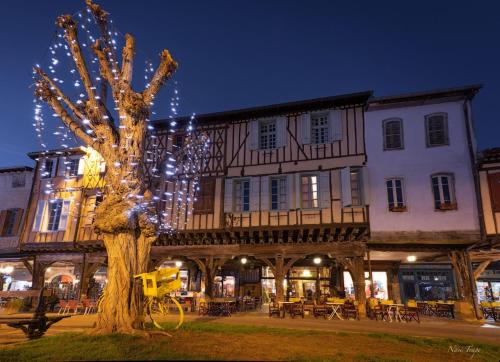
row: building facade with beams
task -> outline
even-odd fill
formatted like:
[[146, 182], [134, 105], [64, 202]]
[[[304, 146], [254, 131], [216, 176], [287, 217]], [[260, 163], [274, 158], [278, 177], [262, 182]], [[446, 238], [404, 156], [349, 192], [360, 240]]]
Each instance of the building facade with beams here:
[[[460, 115], [454, 102], [470, 103], [471, 96], [463, 90], [455, 92], [460, 100], [428, 104], [422, 100], [427, 96], [416, 96], [417, 100], [371, 99], [371, 92], [366, 92], [202, 115], [197, 117], [197, 131], [208, 136], [211, 144], [202, 161], [201, 174], [196, 200], [174, 197], [161, 205], [167, 210], [174, 233], [161, 235], [152, 248], [151, 268], [172, 264], [182, 265], [183, 288], [188, 293], [203, 292], [207, 297], [252, 295], [267, 300], [291, 297], [318, 298], [327, 295], [351, 294], [363, 305], [368, 295], [399, 300], [401, 296], [400, 278], [405, 280], [404, 268], [416, 275], [415, 264], [407, 261], [408, 255], [434, 262], [432, 268], [447, 264], [453, 279], [453, 291], [448, 298], [469, 300], [473, 292], [456, 294], [457, 287], [473, 289], [471, 280], [465, 281], [470, 264], [465, 248], [481, 239], [477, 198], [463, 194], [461, 189], [474, 191], [475, 156], [469, 148], [464, 128], [467, 121]], [[98, 155], [87, 147], [59, 152], [29, 154], [37, 163], [27, 217], [18, 251], [33, 274], [33, 288], [48, 283], [63, 287], [62, 296], [96, 295], [105, 283], [106, 256], [102, 244], [91, 228], [94, 207], [101, 201], [102, 174], [106, 170]], [[424, 183], [430, 196], [424, 196], [424, 190], [407, 190], [407, 204], [399, 205], [398, 183], [392, 181], [392, 205], [388, 206], [386, 177], [406, 177], [401, 172], [415, 168], [402, 165], [399, 172], [390, 170], [390, 163], [408, 162], [410, 150], [416, 167], [420, 149], [416, 142], [436, 142], [443, 138], [440, 126], [445, 121], [451, 128], [449, 141], [453, 148], [437, 147], [431, 150], [441, 157], [443, 168], [426, 167], [425, 182], [408, 174], [408, 182]], [[171, 134], [163, 121], [157, 121], [147, 147], [151, 150], [145, 163], [146, 176], [159, 194], [176, 194], [179, 189], [175, 182], [166, 183], [154, 176], [153, 169], [171, 152], [175, 154], [184, 141], [183, 133]], [[379, 152], [385, 120], [395, 118], [408, 119], [407, 150]], [[417, 131], [420, 113], [427, 115], [447, 115], [444, 119], [424, 118], [421, 134], [429, 123], [430, 135], [420, 137]], [[451, 173], [456, 176], [457, 186], [453, 198], [445, 192], [445, 177]], [[388, 141], [397, 145], [397, 127], [391, 124]], [[452, 153], [458, 149], [467, 157], [462, 163]], [[439, 176], [437, 193], [433, 191], [433, 175]], [[409, 191], [422, 195], [410, 203]], [[443, 219], [441, 225], [433, 221], [438, 215]], [[402, 218], [386, 224], [385, 218]], [[454, 267], [442, 255], [452, 257]], [[400, 159], [390, 158], [399, 153]]]

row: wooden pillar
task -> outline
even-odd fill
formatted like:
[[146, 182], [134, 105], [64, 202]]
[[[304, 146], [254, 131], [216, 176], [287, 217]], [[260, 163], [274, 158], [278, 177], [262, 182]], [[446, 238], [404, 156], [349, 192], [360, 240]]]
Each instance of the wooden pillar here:
[[35, 290], [42, 288], [44, 285], [44, 278], [45, 272], [49, 264], [42, 262], [38, 261], [36, 257], [34, 259], [32, 278], [32, 289]]
[[368, 249], [367, 252], [367, 256], [368, 266], [370, 285], [370, 297], [372, 297], [372, 299], [375, 295], [374, 287], [375, 288], [373, 281], [373, 275], [372, 271], [370, 255], [370, 251]]
[[399, 263], [395, 263], [387, 272], [388, 285], [389, 298], [393, 300], [400, 305], [401, 301], [401, 297], [399, 279], [398, 273], [399, 271]]
[[477, 290], [469, 255], [466, 250], [460, 250], [456, 251], [452, 251], [448, 254], [453, 267], [457, 288], [458, 300], [455, 304], [455, 310], [457, 318], [465, 320], [469, 320], [482, 319], [482, 313], [480, 312], [477, 300]]
[[205, 285], [205, 296], [207, 300], [213, 299], [213, 293], [214, 279], [217, 269], [223, 265], [227, 259], [225, 258], [214, 258], [212, 255], [203, 259], [199, 258], [191, 258], [197, 265], [202, 272], [203, 276], [203, 280]]
[[277, 255], [274, 259], [274, 263], [268, 258], [259, 258], [268, 266], [269, 266], [274, 275], [276, 292], [276, 302], [284, 301], [284, 295], [285, 293], [283, 284], [285, 277], [295, 262], [301, 258], [295, 257], [291, 258], [285, 263], [285, 258], [281, 255]]

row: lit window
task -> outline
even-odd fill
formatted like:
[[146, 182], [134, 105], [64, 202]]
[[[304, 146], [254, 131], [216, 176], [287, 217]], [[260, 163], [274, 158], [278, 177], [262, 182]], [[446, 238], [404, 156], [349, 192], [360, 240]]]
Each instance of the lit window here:
[[328, 114], [323, 114], [321, 115], [311, 115], [311, 139], [313, 144], [319, 144], [328, 143], [329, 140], [328, 135]]
[[404, 192], [403, 179], [399, 178], [392, 178], [386, 180], [387, 193], [389, 210], [392, 211], [403, 211], [406, 207], [404, 196]]
[[454, 184], [453, 176], [450, 174], [441, 174], [437, 175], [434, 175], [431, 177], [432, 181], [433, 194], [434, 198], [434, 206], [436, 210], [453, 210], [457, 208], [455, 197]]
[[402, 119], [388, 119], [383, 122], [384, 144], [384, 149], [388, 150], [395, 149], [401, 149], [404, 147], [403, 144]]
[[302, 208], [318, 208], [318, 177], [315, 175], [302, 175], [301, 180]]
[[259, 122], [259, 149], [272, 149], [276, 148], [277, 133], [276, 122], [274, 119], [269, 121], [263, 121]]
[[234, 209], [238, 212], [242, 212], [249, 211], [250, 199], [250, 184], [249, 180], [239, 180], [234, 182], [234, 197], [235, 205]]
[[79, 159], [70, 159], [64, 162], [65, 168], [65, 176], [70, 177], [76, 176], [78, 175], [79, 163]]
[[427, 145], [428, 147], [445, 145], [449, 145], [447, 122], [447, 114], [443, 113], [426, 116], [426, 129]]
[[282, 177], [283, 178], [275, 178], [271, 179], [271, 210], [282, 210], [287, 208], [287, 187], [286, 178]]
[[63, 204], [63, 200], [51, 200], [48, 205], [48, 218], [47, 231], [57, 231], [58, 229], [59, 224], [61, 216], [62, 208]]

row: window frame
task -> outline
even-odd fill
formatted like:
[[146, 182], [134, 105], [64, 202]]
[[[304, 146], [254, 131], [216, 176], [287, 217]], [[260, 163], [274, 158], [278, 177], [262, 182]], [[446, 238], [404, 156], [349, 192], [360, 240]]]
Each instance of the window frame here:
[[[445, 112], [437, 112], [425, 115], [425, 129], [426, 145], [428, 148], [435, 147], [446, 146], [450, 145], [449, 135], [448, 118], [448, 114]], [[431, 117], [435, 117], [436, 116], [442, 116], [443, 118], [443, 126], [444, 142], [439, 144], [431, 144], [430, 140], [429, 125], [429, 121]]]
[[19, 213], [21, 209], [17, 208], [6, 209], [6, 214], [2, 229], [1, 231], [0, 229], [0, 236], [3, 237], [10, 237], [15, 236], [14, 231]]
[[[318, 145], [326, 144], [330, 143], [330, 120], [329, 113], [322, 112], [320, 113], [310, 113], [310, 143]], [[318, 140], [315, 139], [314, 130], [316, 129], [320, 130], [323, 129], [325, 130], [324, 137], [324, 141], [321, 143], [319, 139], [320, 137], [318, 134]], [[312, 124], [313, 122], [319, 118], [324, 118], [326, 119], [326, 123], [320, 126]]]
[[[198, 185], [199, 189], [195, 193], [196, 201], [193, 202], [193, 214], [209, 214], [214, 213], [215, 196], [216, 182], [216, 178], [211, 176], [201, 177]], [[207, 186], [209, 186], [209, 191], [206, 190]], [[206, 200], [210, 200], [209, 202]]]
[[[11, 184], [11, 188], [22, 188], [26, 187], [26, 173], [22, 172], [12, 173]], [[22, 181], [22, 182], [19, 181], [23, 180]]]
[[[391, 176], [384, 179], [385, 186], [387, 194], [386, 195], [387, 199], [388, 211], [391, 212], [403, 212], [407, 211], [407, 203], [405, 183], [405, 178], [400, 176]], [[399, 179], [401, 186], [402, 206], [398, 206], [399, 202], [397, 199], [397, 189], [395, 183]], [[391, 208], [389, 200], [389, 188], [387, 184], [390, 180], [392, 183], [392, 191], [394, 204]]]
[[[278, 128], [277, 119], [272, 119], [258, 120], [258, 146], [259, 150], [273, 150], [278, 148]], [[268, 131], [270, 130], [263, 131], [262, 127], [265, 125], [270, 126], [269, 125], [274, 124], [274, 131]], [[269, 137], [274, 134], [274, 146], [270, 147]], [[267, 147], [263, 147], [263, 139], [262, 141], [263, 136], [266, 136]]]
[[[288, 210], [289, 206], [289, 200], [288, 180], [286, 176], [276, 176], [274, 177], [270, 177], [269, 182], [269, 211], [279, 211]], [[277, 190], [277, 208], [273, 208], [273, 181], [278, 181]], [[284, 193], [281, 193], [281, 188], [280, 182], [284, 182]], [[279, 199], [283, 196], [283, 200]], [[282, 208], [281, 205], [285, 205]]]
[[[383, 147], [384, 151], [401, 150], [405, 149], [404, 148], [404, 137], [403, 122], [402, 118], [395, 117], [389, 118], [382, 121], [383, 139]], [[397, 121], [399, 125], [399, 130], [400, 146], [398, 147], [388, 147], [387, 142], [387, 124], [391, 122], [394, 122]]]
[[[80, 159], [74, 158], [70, 158], [64, 161], [63, 162], [64, 172], [64, 176], [67, 178], [71, 178], [78, 177], [79, 165]], [[76, 165], [75, 173], [73, 175], [71, 172], [73, 169], [70, 164]]]
[[[435, 211], [442, 211], [457, 210], [457, 203], [455, 185], [455, 177], [453, 173], [447, 172], [438, 172], [440, 173], [435, 173], [430, 176], [431, 182], [431, 189], [433, 198], [434, 208]], [[445, 201], [443, 185], [442, 181], [442, 177], [448, 177], [448, 189], [450, 200], [447, 204]], [[434, 178], [438, 178], [438, 186], [440, 201], [439, 207], [437, 207], [436, 198], [434, 187]]]
[[[364, 205], [364, 194], [361, 168], [350, 168], [349, 172], [349, 176], [351, 193], [351, 207], [359, 207]], [[353, 193], [353, 184], [352, 175], [356, 173], [357, 180], [356, 184], [357, 188], [357, 192], [359, 196], [357, 199], [360, 201], [356, 203], [352, 200], [354, 200]]]
[[[53, 200], [48, 200], [46, 208], [47, 216], [47, 222], [45, 226], [44, 231], [51, 232], [58, 232], [59, 230], [59, 226], [61, 218], [64, 205], [64, 200], [62, 199], [51, 199]], [[54, 218], [55, 218], [52, 223], [53, 224], [52, 228], [50, 227], [51, 223], [51, 205], [55, 205], [53, 204], [60, 204], [60, 205], [59, 209], [56, 209]], [[54, 202], [49, 202], [52, 201]]]
[[[233, 193], [232, 197], [233, 201], [233, 208], [234, 212], [241, 213], [245, 213], [250, 212], [250, 178], [244, 178], [240, 179], [237, 179], [233, 180]], [[244, 192], [245, 190], [243, 186], [244, 182], [248, 183], [248, 210], [244, 210], [245, 200], [245, 194]], [[238, 209], [238, 203], [237, 186], [241, 185], [242, 189], [241, 198], [241, 209]]]
[[[300, 174], [300, 181], [299, 185], [300, 189], [299, 191], [301, 196], [300, 199], [300, 203], [301, 209], [319, 209], [320, 207], [320, 198], [319, 179], [319, 175], [315, 173], [307, 173], [303, 174]], [[312, 198], [308, 198], [309, 202], [309, 205], [304, 205], [304, 193], [302, 189], [303, 185], [302, 181], [305, 176], [309, 179], [312, 177], [316, 177], [316, 199]], [[314, 192], [312, 189], [311, 185], [313, 184], [308, 181], [308, 195], [312, 195]], [[316, 206], [314, 206], [314, 200], [316, 200]]]
[[[53, 173], [55, 164], [54, 159], [48, 158], [42, 161], [40, 169], [40, 175], [41, 179], [49, 179], [53, 177]], [[47, 163], [50, 163], [51, 165], [50, 170], [47, 171], [46, 167]]]

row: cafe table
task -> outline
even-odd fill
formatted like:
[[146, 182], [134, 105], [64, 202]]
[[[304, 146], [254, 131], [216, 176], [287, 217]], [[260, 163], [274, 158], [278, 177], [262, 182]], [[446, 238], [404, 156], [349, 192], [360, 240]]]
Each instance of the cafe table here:
[[387, 303], [389, 323], [393, 321], [392, 314], [394, 314], [394, 319], [401, 322], [402, 320], [402, 318], [400, 314], [400, 308], [404, 307], [404, 304], [400, 304], [395, 303], [391, 304], [388, 304]]
[[341, 320], [344, 320], [339, 312], [341, 311], [341, 307], [345, 304], [344, 303], [334, 302], [326, 302], [326, 305], [328, 305], [332, 307], [332, 311], [328, 316], [328, 320], [332, 320], [335, 316], [336, 317]]

